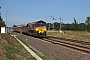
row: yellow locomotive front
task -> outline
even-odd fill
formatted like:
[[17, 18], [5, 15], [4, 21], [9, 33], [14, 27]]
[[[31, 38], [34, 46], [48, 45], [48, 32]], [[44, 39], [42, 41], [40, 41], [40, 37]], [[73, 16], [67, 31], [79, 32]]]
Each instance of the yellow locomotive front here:
[[46, 22], [42, 21], [38, 21], [40, 22], [37, 22], [35, 26], [37, 26], [35, 28], [36, 34], [35, 35], [39, 37], [46, 37]]
[[41, 20], [36, 22], [30, 23], [28, 25], [28, 34], [33, 36], [40, 37], [46, 37], [46, 22], [45, 22]]

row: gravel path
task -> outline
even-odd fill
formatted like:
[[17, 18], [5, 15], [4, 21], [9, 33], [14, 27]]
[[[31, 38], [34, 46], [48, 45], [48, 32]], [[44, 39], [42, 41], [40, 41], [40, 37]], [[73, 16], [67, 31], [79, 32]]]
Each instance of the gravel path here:
[[90, 55], [88, 54], [83, 53], [79, 51], [78, 51], [65, 47], [55, 44], [47, 42], [44, 41], [37, 38], [32, 37], [24, 35], [18, 35], [18, 37], [25, 41], [33, 47], [42, 53], [50, 58], [52, 59], [50, 60], [90, 60]]

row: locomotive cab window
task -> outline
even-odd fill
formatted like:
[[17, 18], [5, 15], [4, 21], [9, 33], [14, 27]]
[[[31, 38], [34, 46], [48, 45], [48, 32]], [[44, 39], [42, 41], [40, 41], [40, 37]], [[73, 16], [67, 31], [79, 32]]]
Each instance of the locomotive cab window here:
[[42, 24], [42, 27], [46, 27], [46, 24]]
[[42, 25], [40, 24], [36, 24], [36, 27], [40, 27]]
[[36, 24], [36, 27], [46, 27], [46, 24]]

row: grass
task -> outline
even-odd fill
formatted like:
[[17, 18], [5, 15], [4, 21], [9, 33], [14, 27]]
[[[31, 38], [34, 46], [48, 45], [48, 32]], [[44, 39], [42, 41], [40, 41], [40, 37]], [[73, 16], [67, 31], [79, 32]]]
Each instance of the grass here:
[[65, 33], [61, 33], [58, 31], [52, 31], [54, 32], [50, 31], [48, 31], [50, 32], [46, 34], [48, 35], [52, 35], [57, 36], [62, 38], [66, 38], [79, 40], [90, 42], [90, 32], [84, 31], [62, 31]]
[[0, 47], [2, 47], [2, 53], [3, 53], [5, 54], [1, 54], [2, 58], [0, 58], [2, 60], [36, 60], [31, 54], [27, 52], [23, 46], [13, 37], [8, 34], [0, 34], [1, 40], [2, 38], [2, 43], [0, 43]]
[[9, 46], [5, 46], [6, 51], [10, 54], [18, 53], [20, 51], [17, 49], [13, 47], [15, 46], [10, 45]]
[[13, 57], [9, 54], [8, 54], [5, 56], [9, 59], [13, 59]]

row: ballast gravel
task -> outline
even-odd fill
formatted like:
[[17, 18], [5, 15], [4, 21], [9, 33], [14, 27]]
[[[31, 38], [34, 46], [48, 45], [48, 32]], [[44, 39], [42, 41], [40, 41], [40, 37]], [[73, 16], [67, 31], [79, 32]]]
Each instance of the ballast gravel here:
[[24, 35], [20, 34], [22, 35], [17, 35], [18, 37], [26, 42], [31, 46], [42, 53], [43, 54], [50, 58], [52, 60], [90, 60], [90, 54], [83, 53], [80, 51], [79, 51], [69, 48], [59, 45], [47, 42], [41, 39], [40, 39], [33, 37], [25, 35]]

